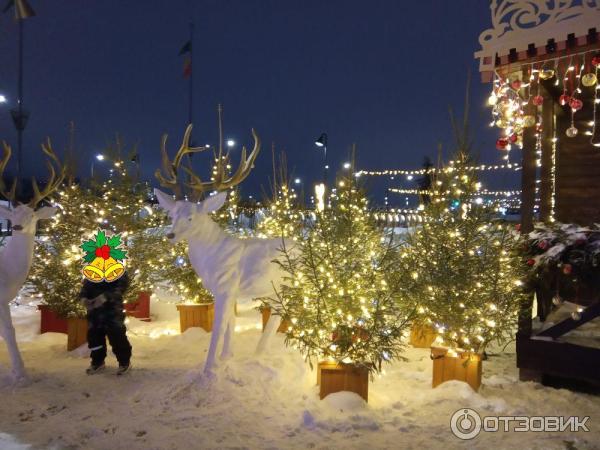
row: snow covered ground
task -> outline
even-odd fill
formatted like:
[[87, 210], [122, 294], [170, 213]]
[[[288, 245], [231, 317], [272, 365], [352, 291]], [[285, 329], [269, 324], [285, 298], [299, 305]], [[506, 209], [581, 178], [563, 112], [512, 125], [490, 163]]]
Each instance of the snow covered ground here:
[[[600, 449], [600, 398], [517, 381], [514, 346], [484, 362], [484, 383], [479, 393], [475, 393], [464, 383], [450, 382], [431, 389], [431, 361], [427, 350], [406, 348], [406, 362], [396, 362], [370, 384], [368, 405], [354, 394], [340, 393], [319, 401], [315, 375], [295, 350], [284, 348], [281, 334], [272, 344], [271, 353], [258, 360], [252, 353], [260, 335], [258, 313], [251, 310], [243, 311], [235, 338], [235, 357], [220, 365], [215, 380], [200, 377], [210, 335], [199, 329], [191, 329], [180, 336], [175, 306], [164, 302], [153, 302], [153, 313], [159, 316], [150, 324], [131, 319], [129, 335], [134, 349], [134, 369], [128, 376], [117, 378], [114, 374], [116, 362], [112, 356], [108, 360], [109, 370], [94, 377], [83, 374], [88, 362], [86, 348], [66, 353], [66, 335], [54, 334], [37, 335], [39, 320], [35, 307], [23, 305], [13, 309], [21, 347], [32, 382], [26, 387], [9, 387], [6, 349], [0, 344], [0, 449], [48, 448], [53, 449], [135, 449], [280, 448], [353, 449], [378, 448], [450, 449], [459, 448], [570, 449]], [[533, 415], [589, 416], [589, 432], [568, 433], [512, 432], [482, 433], [472, 441], [461, 441], [450, 432], [450, 417], [461, 408], [472, 408], [483, 416], [496, 415], [520, 416]]]

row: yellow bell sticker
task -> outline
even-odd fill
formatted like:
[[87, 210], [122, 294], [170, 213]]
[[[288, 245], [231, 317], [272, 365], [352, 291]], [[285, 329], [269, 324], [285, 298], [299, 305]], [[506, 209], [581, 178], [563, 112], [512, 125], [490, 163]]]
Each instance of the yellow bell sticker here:
[[120, 278], [125, 272], [125, 267], [126, 251], [121, 248], [122, 244], [121, 235], [108, 235], [102, 230], [98, 230], [92, 239], [83, 242], [80, 247], [85, 253], [83, 260], [85, 265], [82, 270], [83, 276], [90, 281], [97, 283], [104, 282], [113, 282]]

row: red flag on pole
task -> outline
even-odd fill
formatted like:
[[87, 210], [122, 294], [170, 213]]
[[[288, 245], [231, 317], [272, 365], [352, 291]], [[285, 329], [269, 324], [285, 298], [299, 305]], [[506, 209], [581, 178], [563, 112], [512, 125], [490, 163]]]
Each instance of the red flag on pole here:
[[186, 57], [184, 63], [183, 74], [184, 78], [188, 78], [191, 76], [192, 72], [192, 64], [190, 56]]
[[184, 44], [180, 50], [179, 55], [186, 55], [184, 60], [183, 75], [185, 79], [191, 76], [192, 70], [191, 51], [192, 53], [192, 44], [191, 39]]

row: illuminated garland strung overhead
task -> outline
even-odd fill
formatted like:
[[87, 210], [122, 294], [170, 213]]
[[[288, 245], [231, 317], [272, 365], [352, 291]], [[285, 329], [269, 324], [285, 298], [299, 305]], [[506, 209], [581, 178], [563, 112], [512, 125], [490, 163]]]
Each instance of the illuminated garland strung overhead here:
[[[412, 170], [402, 169], [388, 169], [376, 171], [363, 170], [355, 173], [356, 178], [364, 175], [369, 176], [389, 176], [406, 175], [410, 177], [417, 175], [424, 175], [429, 173], [446, 172], [451, 172], [456, 169], [452, 168], [453, 161], [450, 161], [448, 166], [439, 170], [435, 168], [425, 169], [416, 169]], [[469, 170], [476, 171], [490, 171], [505, 170], [520, 171], [521, 167], [519, 164], [511, 163], [505, 164], [496, 164], [488, 165], [484, 164], [478, 165], [472, 165], [468, 167]], [[413, 178], [407, 178], [410, 180]]]
[[[477, 191], [477, 195], [481, 195], [497, 197], [508, 197], [517, 196], [521, 194], [521, 190], [492, 190], [482, 189]], [[429, 195], [432, 193], [427, 190], [412, 189], [394, 188], [388, 188], [389, 192], [401, 194], [414, 195]]]

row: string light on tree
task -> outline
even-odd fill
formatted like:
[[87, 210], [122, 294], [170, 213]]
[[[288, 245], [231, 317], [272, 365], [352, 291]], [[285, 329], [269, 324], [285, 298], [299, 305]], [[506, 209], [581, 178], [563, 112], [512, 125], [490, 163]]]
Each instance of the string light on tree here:
[[284, 248], [278, 262], [286, 274], [286, 283], [274, 297], [263, 300], [263, 305], [270, 307], [290, 323], [286, 338], [287, 344], [298, 348], [309, 361], [333, 360], [363, 366], [378, 372], [383, 362], [396, 358], [401, 350], [403, 333], [416, 310], [405, 294], [406, 285], [394, 276], [398, 272], [392, 269], [397, 264], [398, 248], [391, 235], [382, 236], [369, 213], [367, 199], [350, 176], [338, 180], [336, 189], [330, 192], [327, 201], [330, 206], [316, 212], [316, 219], [308, 224], [306, 230], [296, 233], [295, 248]]

